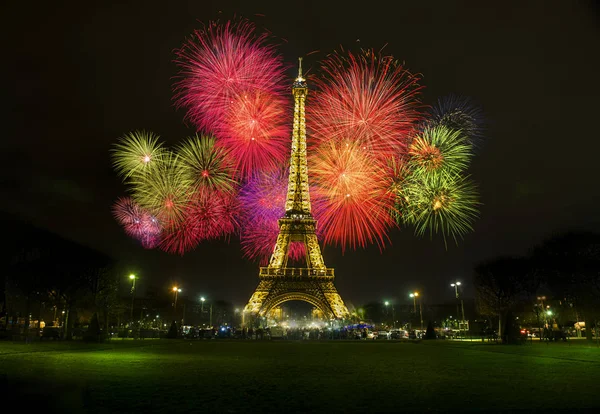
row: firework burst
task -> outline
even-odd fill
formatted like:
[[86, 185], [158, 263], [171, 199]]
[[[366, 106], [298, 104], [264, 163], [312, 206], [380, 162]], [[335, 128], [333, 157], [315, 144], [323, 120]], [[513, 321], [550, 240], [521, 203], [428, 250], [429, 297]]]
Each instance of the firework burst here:
[[285, 69], [281, 57], [277, 55], [274, 48], [266, 43], [268, 36], [255, 34], [255, 25], [245, 20], [223, 23], [211, 22], [201, 30], [197, 30], [178, 52], [176, 62], [180, 69], [180, 79], [175, 86], [177, 106], [187, 108], [187, 116], [198, 128], [210, 131], [218, 130], [233, 101], [243, 92], [254, 91], [265, 92], [282, 96], [286, 86], [282, 84], [285, 78]]
[[403, 188], [400, 196], [401, 200], [399, 207], [402, 211], [402, 218], [405, 223], [414, 225], [417, 234], [422, 235], [429, 229], [430, 235], [441, 233], [446, 244], [448, 237], [452, 237], [458, 244], [458, 238], [472, 230], [472, 223], [478, 216], [478, 194], [475, 185], [466, 177], [436, 174], [420, 179], [413, 179], [408, 181]]
[[[248, 181], [244, 187], [240, 190], [240, 202], [243, 207], [244, 211], [245, 220], [253, 221], [256, 219], [262, 219], [275, 222], [284, 215], [285, 204], [287, 193], [287, 188], [288, 178], [285, 170], [280, 169], [269, 173], [264, 173]], [[270, 248], [274, 247], [271, 244]]]
[[466, 169], [472, 156], [472, 147], [463, 133], [459, 130], [451, 130], [442, 126], [424, 128], [413, 140], [408, 151], [410, 158], [409, 162], [414, 174], [420, 175], [441, 174], [447, 174], [454, 175], [463, 171]]
[[114, 170], [125, 180], [137, 174], [144, 174], [160, 164], [165, 152], [161, 145], [158, 141], [159, 137], [150, 132], [140, 131], [135, 131], [124, 135], [114, 147], [112, 155]]
[[135, 176], [131, 183], [133, 188], [132, 196], [135, 201], [158, 219], [166, 229], [176, 226], [184, 220], [184, 212], [190, 199], [191, 191], [188, 183], [184, 180], [180, 164], [178, 159], [173, 153], [167, 153], [163, 157], [161, 162], [157, 167], [150, 170], [145, 174]]
[[113, 213], [116, 219], [124, 228], [126, 234], [139, 240], [145, 248], [152, 248], [157, 245], [161, 234], [161, 227], [158, 219], [142, 208], [129, 197], [122, 197], [117, 200], [113, 207]]
[[330, 142], [322, 145], [311, 155], [309, 168], [314, 182], [312, 186], [314, 197], [312, 195], [315, 216], [318, 221], [320, 230], [323, 234], [323, 242], [327, 244], [331, 243], [341, 246], [343, 251], [346, 247], [365, 247], [367, 243], [375, 242], [382, 248], [388, 240], [387, 231], [395, 225], [390, 213], [394, 206], [394, 197], [389, 190], [392, 173], [382, 166], [369, 152], [356, 142], [349, 141], [340, 143]]
[[419, 78], [409, 73], [391, 57], [378, 56], [370, 50], [357, 56], [350, 53], [345, 58], [336, 53], [321, 63], [325, 77], [314, 80], [317, 88], [311, 103], [307, 108], [308, 125], [312, 133], [311, 138], [317, 143], [330, 140], [338, 141], [347, 140], [355, 141], [372, 152], [377, 157], [383, 159], [402, 152], [405, 148], [409, 133], [419, 119], [417, 96], [420, 88], [417, 83]]
[[430, 112], [430, 116], [425, 124], [430, 127], [442, 126], [454, 131], [461, 131], [470, 140], [473, 145], [477, 145], [479, 141], [483, 138], [483, 126], [484, 124], [482, 110], [467, 97], [450, 95], [439, 99], [437, 103]]
[[222, 145], [228, 149], [236, 161], [236, 168], [242, 176], [248, 177], [261, 172], [273, 170], [285, 162], [289, 152], [289, 129], [283, 122], [285, 118], [285, 101], [274, 94], [255, 90], [241, 93], [233, 98], [231, 105], [217, 134]]
[[229, 193], [233, 192], [237, 183], [234, 178], [235, 172], [233, 167], [233, 163], [227, 151], [222, 147], [216, 144], [215, 139], [211, 137], [201, 136], [197, 136], [190, 138], [181, 145], [178, 150], [179, 160], [182, 172], [182, 178], [192, 190], [197, 191], [205, 190], [214, 191], [219, 191]]
[[186, 252], [195, 249], [200, 241], [214, 239], [232, 234], [237, 230], [238, 226], [237, 216], [238, 204], [234, 195], [212, 191], [200, 190], [192, 196], [184, 212], [183, 220], [162, 238], [160, 248], [170, 253], [178, 253], [182, 255]]
[[[250, 180], [240, 192], [240, 202], [244, 209], [241, 237], [242, 251], [247, 258], [259, 260], [262, 265], [266, 264], [273, 251], [279, 232], [278, 219], [284, 215], [288, 179], [285, 170], [281, 169], [269, 173], [265, 173]], [[288, 255], [289, 259], [296, 261], [305, 257], [305, 249], [302, 243], [290, 243]]]

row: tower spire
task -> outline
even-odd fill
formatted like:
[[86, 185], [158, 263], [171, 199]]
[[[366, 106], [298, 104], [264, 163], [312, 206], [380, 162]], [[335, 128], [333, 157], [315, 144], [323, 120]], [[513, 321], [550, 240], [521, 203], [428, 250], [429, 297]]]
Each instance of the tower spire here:
[[298, 58], [299, 62], [299, 69], [298, 76], [296, 80], [304, 80], [302, 76], [302, 57], [300, 57]]

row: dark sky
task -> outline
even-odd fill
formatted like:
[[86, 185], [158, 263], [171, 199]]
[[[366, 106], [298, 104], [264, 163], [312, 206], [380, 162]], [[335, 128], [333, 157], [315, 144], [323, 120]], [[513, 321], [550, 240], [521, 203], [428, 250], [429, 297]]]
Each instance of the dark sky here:
[[370, 300], [393, 298], [408, 302], [408, 290], [420, 289], [426, 302], [451, 300], [453, 292], [449, 286], [450, 279], [462, 279], [468, 295], [472, 295], [471, 274], [475, 262], [503, 254], [524, 254], [528, 248], [554, 232], [573, 228], [600, 231], [598, 100], [599, 47], [598, 10], [591, 2], [559, 1], [411, 1], [379, 2], [289, 1], [194, 1], [142, 1], [112, 6], [105, 2], [11, 2], [2, 6], [3, 80], [4, 127], [2, 141], [2, 209], [64, 236], [126, 260], [140, 276], [141, 287], [152, 284], [164, 290], [175, 280], [187, 294], [224, 298], [243, 306], [257, 284], [258, 265], [242, 259], [238, 241], [206, 243], [184, 257], [144, 249], [124, 234], [111, 216], [111, 204], [126, 191], [110, 167], [109, 148], [123, 133], [138, 129], [152, 130], [173, 145], [194, 131], [183, 123], [184, 111], [173, 108], [172, 79], [176, 72], [173, 52], [200, 23], [216, 18], [247, 17], [288, 41], [279, 47], [289, 64], [310, 51], [321, 50], [304, 61], [315, 68], [317, 58], [340, 46], [382, 47], [424, 78], [423, 103], [433, 104], [439, 96], [457, 92], [471, 97], [482, 105], [488, 124], [487, 139], [470, 170], [481, 191], [481, 218], [463, 242], [446, 250], [441, 239], [416, 238], [410, 228], [392, 232], [392, 244], [381, 255], [377, 247], [342, 254], [334, 248], [324, 249], [327, 266], [336, 268], [336, 285], [345, 301], [358, 305]]

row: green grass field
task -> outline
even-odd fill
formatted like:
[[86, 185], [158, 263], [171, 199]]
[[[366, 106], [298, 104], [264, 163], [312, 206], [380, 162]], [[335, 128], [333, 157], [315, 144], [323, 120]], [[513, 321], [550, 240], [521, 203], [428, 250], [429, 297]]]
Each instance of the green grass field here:
[[583, 344], [533, 344], [510, 346], [437, 341], [417, 343], [381, 342], [285, 342], [183, 341], [152, 340], [113, 342], [108, 344], [56, 343], [13, 344], [0, 342], [0, 394], [5, 396], [0, 403], [0, 412], [11, 399], [40, 412], [163, 412], [167, 413], [188, 412], [324, 412], [473, 411], [578, 411], [600, 407], [600, 348]]

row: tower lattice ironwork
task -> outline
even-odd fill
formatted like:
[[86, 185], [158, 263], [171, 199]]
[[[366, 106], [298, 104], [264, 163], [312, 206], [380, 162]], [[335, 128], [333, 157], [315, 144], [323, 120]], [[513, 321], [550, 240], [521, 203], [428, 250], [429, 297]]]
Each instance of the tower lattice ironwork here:
[[[326, 268], [315, 231], [317, 223], [312, 215], [309, 191], [305, 118], [305, 102], [308, 92], [306, 80], [302, 75], [302, 58], [299, 60], [299, 73], [292, 86], [292, 93], [294, 97], [294, 115], [292, 141], [287, 194], [284, 216], [278, 221], [280, 229], [274, 249], [267, 267], [260, 267], [259, 284], [243, 312], [250, 316], [264, 316], [274, 307], [291, 300], [298, 300], [307, 302], [318, 308], [327, 318], [341, 319], [348, 315], [348, 311], [334, 285], [334, 268]], [[291, 242], [303, 242], [306, 249], [306, 268], [288, 267], [288, 250]]]

